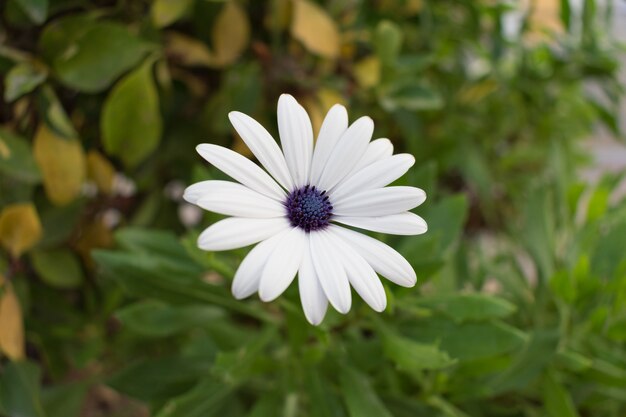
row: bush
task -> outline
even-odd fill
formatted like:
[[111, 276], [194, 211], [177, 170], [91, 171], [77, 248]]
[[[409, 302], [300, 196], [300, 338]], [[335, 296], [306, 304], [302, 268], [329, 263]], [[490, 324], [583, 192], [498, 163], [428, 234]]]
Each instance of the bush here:
[[[169, 416], [481, 416], [622, 416], [626, 411], [626, 204], [611, 194], [620, 178], [613, 174], [593, 186], [576, 180], [576, 172], [586, 160], [578, 145], [599, 123], [619, 134], [616, 114], [622, 88], [617, 78], [616, 47], [605, 31], [612, 12], [589, 0], [580, 11], [565, 1], [538, 2], [528, 9], [513, 3], [468, 0], [347, 2], [301, 0], [245, 1], [166, 0], [134, 1], [9, 0], [0, 6], [0, 73], [5, 74], [0, 115], [0, 241], [0, 415], [29, 417], [114, 416]], [[246, 250], [205, 254], [194, 245], [200, 230], [219, 217], [196, 211], [180, 199], [184, 185], [221, 175], [193, 152], [199, 142], [217, 143], [252, 156], [228, 123], [229, 110], [248, 112], [276, 133], [276, 100], [283, 91], [294, 94], [310, 113], [316, 131], [327, 109], [336, 102], [347, 104], [351, 121], [364, 114], [376, 120], [375, 136], [391, 138], [396, 150], [413, 153], [418, 163], [401, 182], [426, 189], [430, 200], [418, 211], [429, 223], [429, 233], [419, 237], [381, 237], [408, 258], [418, 275], [418, 288], [387, 287], [388, 310], [378, 315], [359, 300], [347, 316], [330, 312], [321, 327], [310, 326], [303, 317], [295, 287], [271, 304], [231, 298], [230, 281]]]

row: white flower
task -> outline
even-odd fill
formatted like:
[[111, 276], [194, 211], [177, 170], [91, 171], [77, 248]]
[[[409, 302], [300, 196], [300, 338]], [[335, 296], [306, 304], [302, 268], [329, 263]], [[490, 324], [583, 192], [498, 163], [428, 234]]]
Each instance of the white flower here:
[[425, 233], [428, 227], [422, 218], [408, 211], [425, 201], [426, 195], [422, 189], [405, 186], [384, 187], [403, 175], [415, 162], [413, 156], [406, 154], [392, 155], [393, 147], [389, 139], [378, 139], [370, 142], [374, 127], [372, 118], [362, 117], [349, 126], [346, 109], [340, 105], [333, 106], [325, 117], [315, 145], [310, 120], [305, 110], [292, 96], [283, 94], [278, 101], [278, 125], [283, 151], [266, 129], [249, 116], [239, 112], [231, 112], [228, 118], [265, 170], [234, 151], [212, 144], [201, 144], [196, 149], [202, 157], [238, 182], [218, 181], [202, 181], [185, 189], [184, 198], [189, 202], [211, 211], [231, 216], [210, 226], [199, 236], [198, 244], [201, 249], [212, 251], [230, 250], [258, 243], [243, 260], [234, 277], [232, 292], [238, 300], [258, 292], [261, 300], [268, 302], [282, 295], [297, 274], [301, 301], [307, 320], [315, 326], [322, 321], [329, 302], [340, 313], [346, 314], [351, 306], [351, 286], [378, 313], [386, 308], [386, 294], [377, 273], [403, 287], [413, 287], [417, 277], [409, 263], [393, 248], [369, 236], [341, 226], [345, 225], [371, 231], [401, 235], [413, 235]]

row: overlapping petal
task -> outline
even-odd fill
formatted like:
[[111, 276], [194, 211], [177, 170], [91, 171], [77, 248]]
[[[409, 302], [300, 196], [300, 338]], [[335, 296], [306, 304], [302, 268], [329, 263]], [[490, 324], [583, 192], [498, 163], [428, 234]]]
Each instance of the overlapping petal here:
[[285, 209], [284, 204], [257, 192], [241, 184], [227, 181], [212, 180], [196, 183], [187, 188], [183, 196], [185, 200], [207, 210], [226, 215], [232, 216], [254, 218], [265, 218], [280, 217], [285, 215]]
[[415, 285], [416, 281], [416, 276], [415, 272], [407, 260], [394, 249], [380, 241], [358, 232], [334, 225], [330, 225], [328, 232], [340, 237], [365, 259], [376, 272], [398, 285], [405, 287], [411, 287]]
[[220, 170], [242, 184], [258, 192], [282, 202], [286, 198], [286, 193], [276, 182], [276, 181], [257, 165], [243, 156], [227, 148], [212, 144], [201, 144], [196, 147], [197, 152], [206, 160]]
[[329, 231], [323, 230], [309, 234], [311, 258], [322, 288], [331, 305], [340, 313], [345, 314], [350, 310], [351, 304], [351, 295], [349, 281], [338, 251], [334, 242], [328, 235]]
[[310, 184], [318, 184], [321, 175], [329, 157], [335, 148], [342, 135], [344, 134], [348, 127], [348, 118], [347, 111], [343, 105], [335, 104], [328, 112], [323, 122], [316, 142], [312, 160], [310, 179]]
[[234, 127], [243, 140], [266, 170], [287, 190], [291, 191], [294, 187], [294, 183], [286, 163], [284, 156], [276, 142], [265, 128], [252, 118], [240, 112], [233, 111], [229, 113], [229, 118]]
[[210, 226], [201, 233], [198, 239], [198, 245], [201, 249], [209, 251], [220, 251], [234, 249], [247, 246], [268, 238], [290, 227], [289, 221], [283, 217], [263, 219], [249, 218], [231, 217], [219, 221]]
[[321, 323], [326, 313], [328, 304], [328, 300], [321, 285], [313, 264], [310, 249], [307, 244], [307, 248], [303, 253], [302, 260], [298, 274], [298, 280], [300, 297], [303, 310], [308, 321], [315, 326]]
[[427, 225], [424, 219], [414, 213], [408, 212], [402, 213], [376, 217], [360, 217], [334, 216], [333, 221], [354, 227], [381, 233], [400, 235], [418, 235], [427, 232]]
[[338, 216], [382, 216], [400, 213], [416, 207], [425, 201], [426, 196], [424, 191], [416, 187], [400, 186], [395, 186], [363, 191], [333, 201], [333, 213]]
[[313, 150], [313, 135], [311, 122], [309, 117], [304, 108], [290, 95], [286, 94], [282, 94], [279, 99], [277, 113], [280, 138], [286, 162], [295, 186], [299, 188], [308, 183]]

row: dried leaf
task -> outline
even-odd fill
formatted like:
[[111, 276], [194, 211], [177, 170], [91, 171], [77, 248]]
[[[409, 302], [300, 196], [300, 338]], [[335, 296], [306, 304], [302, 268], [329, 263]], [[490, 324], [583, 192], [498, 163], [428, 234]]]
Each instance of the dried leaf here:
[[167, 55], [183, 65], [188, 66], [211, 66], [213, 63], [213, 57], [207, 46], [201, 41], [179, 33], [173, 32], [168, 32], [166, 40], [166, 51]]
[[45, 124], [41, 124], [36, 133], [34, 141], [34, 155], [43, 176], [44, 189], [50, 201], [56, 205], [64, 205], [74, 200], [80, 192], [86, 173], [85, 155], [80, 142], [76, 138], [66, 139], [61, 137], [52, 132]]
[[0, 296], [0, 350], [11, 360], [19, 360], [24, 358], [24, 334], [22, 313], [19, 301], [16, 296], [10, 283], [5, 283], [4, 277], [0, 276], [0, 287], [2, 287], [2, 292]]
[[340, 47], [340, 35], [336, 24], [324, 10], [316, 4], [306, 0], [294, 0], [294, 10], [291, 28], [291, 32], [292, 36], [301, 42], [309, 51], [322, 56], [330, 58], [335, 58], [339, 55]]
[[155, 0], [150, 11], [152, 21], [155, 26], [161, 28], [169, 25], [175, 22], [185, 15], [190, 10], [193, 5], [193, 0]]
[[100, 191], [105, 194], [111, 194], [113, 190], [113, 183], [116, 171], [112, 164], [100, 153], [94, 150], [90, 150], [87, 155], [87, 174], [89, 179], [94, 182]]
[[31, 248], [39, 241], [42, 235], [42, 228], [39, 217], [34, 206], [30, 202], [10, 205], [5, 207], [0, 214], [0, 244], [10, 252], [13, 257], [18, 257]]
[[235, 1], [230, 1], [225, 4], [217, 18], [212, 31], [212, 38], [214, 53], [213, 65], [218, 66], [225, 66], [234, 62], [243, 52], [249, 43], [250, 37], [250, 25], [244, 9]]

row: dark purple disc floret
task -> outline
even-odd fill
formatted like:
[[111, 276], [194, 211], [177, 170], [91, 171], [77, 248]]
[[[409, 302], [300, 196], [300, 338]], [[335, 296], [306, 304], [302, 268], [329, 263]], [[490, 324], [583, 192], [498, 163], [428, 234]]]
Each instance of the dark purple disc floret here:
[[293, 227], [297, 226], [308, 232], [321, 229], [327, 226], [332, 215], [333, 208], [325, 191], [320, 191], [314, 186], [307, 185], [299, 189], [293, 191], [289, 194], [285, 203], [287, 210], [287, 215]]

